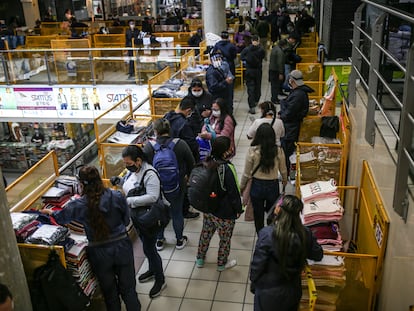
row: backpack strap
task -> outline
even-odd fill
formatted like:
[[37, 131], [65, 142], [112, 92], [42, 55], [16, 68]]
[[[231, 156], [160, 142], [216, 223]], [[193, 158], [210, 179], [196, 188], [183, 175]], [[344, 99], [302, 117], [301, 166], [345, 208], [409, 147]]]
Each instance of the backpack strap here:
[[161, 146], [163, 145], [167, 145], [169, 149], [174, 150], [175, 145], [178, 143], [179, 139], [180, 138], [170, 138], [169, 141], [168, 139], [166, 144], [164, 144], [160, 145], [158, 142], [154, 141], [150, 141], [151, 144], [153, 148], [155, 153], [161, 150]]
[[153, 169], [146, 169], [148, 170], [144, 171], [143, 175], [140, 181], [140, 186], [142, 186], [143, 188], [144, 184], [144, 179], [146, 175], [149, 171], [153, 171], [157, 176], [159, 180], [160, 179], [157, 171]]
[[176, 144], [178, 143], [179, 139], [180, 138], [172, 138], [174, 139], [170, 139], [167, 145], [169, 149], [174, 150]]

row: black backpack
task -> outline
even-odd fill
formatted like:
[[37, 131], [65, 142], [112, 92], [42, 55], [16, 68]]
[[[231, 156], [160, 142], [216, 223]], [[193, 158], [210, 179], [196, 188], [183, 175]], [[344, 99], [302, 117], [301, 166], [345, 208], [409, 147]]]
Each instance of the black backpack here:
[[70, 272], [64, 268], [57, 253], [53, 249], [49, 256], [47, 263], [35, 269], [33, 277], [33, 282], [30, 287], [33, 309], [41, 311], [52, 311], [56, 310], [65, 311], [80, 311], [85, 309], [90, 305], [90, 300], [88, 296], [86, 296]]
[[219, 165], [217, 169], [207, 167], [207, 163], [203, 162], [196, 165], [193, 169], [189, 177], [188, 194], [189, 203], [194, 208], [204, 213], [210, 213], [216, 211], [218, 204], [218, 193], [221, 189], [225, 191], [223, 184], [219, 190], [219, 186], [224, 183], [219, 180], [224, 178], [224, 165]]

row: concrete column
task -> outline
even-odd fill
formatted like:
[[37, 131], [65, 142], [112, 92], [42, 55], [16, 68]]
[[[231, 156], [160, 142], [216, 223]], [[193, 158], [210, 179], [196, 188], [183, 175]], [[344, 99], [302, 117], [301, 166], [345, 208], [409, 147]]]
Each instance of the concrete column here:
[[41, 20], [40, 15], [38, 0], [21, 0], [22, 5], [25, 19], [26, 26], [30, 28], [32, 28], [35, 26], [35, 22], [37, 19]]
[[6, 195], [3, 183], [3, 176], [0, 169], [0, 249], [0, 282], [6, 285], [12, 293], [15, 307], [14, 310], [19, 311], [31, 311], [32, 308], [29, 291], [22, 263], [10, 217]]
[[204, 24], [204, 32], [205, 34], [209, 32], [213, 33], [217, 35], [220, 35], [222, 31], [227, 29], [226, 26], [225, 5], [225, 1], [221, 0], [209, 0], [202, 2], [202, 13]]

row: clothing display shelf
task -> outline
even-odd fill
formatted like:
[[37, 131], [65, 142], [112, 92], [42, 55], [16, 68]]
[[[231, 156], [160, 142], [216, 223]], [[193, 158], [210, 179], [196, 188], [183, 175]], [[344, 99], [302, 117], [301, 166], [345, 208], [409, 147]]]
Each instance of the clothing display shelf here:
[[300, 192], [300, 185], [313, 182], [317, 180], [327, 180], [334, 178], [336, 184], [340, 186], [345, 185], [347, 164], [349, 155], [349, 151], [351, 132], [351, 126], [345, 104], [342, 104], [339, 119], [339, 131], [336, 139], [325, 139], [320, 137], [320, 131], [322, 120], [320, 116], [313, 116], [305, 117], [302, 123], [296, 153], [296, 188], [298, 195]]
[[[102, 177], [108, 179], [112, 176], [118, 176], [125, 168], [122, 158], [122, 149], [131, 144], [136, 144], [140, 134], [143, 134], [147, 126], [151, 120], [156, 118], [149, 113], [138, 113], [134, 115], [132, 108], [132, 97], [130, 95], [103, 113], [94, 120], [94, 126], [96, 141], [97, 141], [99, 162], [102, 169]], [[112, 120], [117, 116], [118, 116], [119, 121], [132, 122], [134, 123], [134, 128], [139, 130], [139, 133], [130, 133], [132, 134], [117, 132], [116, 125]], [[127, 103], [129, 108], [127, 112], [118, 110], [123, 104]]]
[[[64, 227], [60, 227], [47, 224], [43, 224], [40, 228], [36, 228], [24, 239], [26, 243], [18, 243], [20, 253], [26, 276], [30, 286], [33, 276], [34, 270], [47, 262], [51, 251], [56, 251], [63, 266], [71, 272], [86, 295], [91, 296], [97, 287], [97, 282], [92, 272], [86, 257], [86, 253], [87, 241], [86, 236], [82, 234], [83, 230], [79, 225], [71, 224], [68, 227], [71, 231]], [[45, 207], [58, 206], [63, 207], [66, 201], [70, 199], [71, 193], [62, 196], [58, 189], [63, 193], [68, 191], [66, 189], [53, 187], [59, 175], [56, 153], [53, 151], [48, 154], [39, 162], [6, 188], [6, 193], [11, 213], [27, 216], [22, 213], [17, 213], [29, 210], [38, 210]], [[64, 229], [65, 235], [60, 238], [58, 242], [63, 242], [63, 237], [65, 238], [64, 244], [67, 248], [65, 251], [64, 246], [55, 245], [52, 239], [48, 240], [40, 239], [34, 235], [47, 236], [39, 233], [43, 228], [50, 231], [48, 228], [53, 228]], [[49, 241], [47, 246], [43, 241]], [[76, 233], [72, 230], [77, 227]], [[15, 220], [20, 218], [12, 217]], [[40, 225], [38, 220], [36, 225]]]
[[[343, 237], [347, 242], [352, 241], [351, 245], [356, 245], [348, 248], [348, 252], [327, 250], [331, 246], [324, 244], [324, 256], [321, 262], [308, 261], [309, 265], [316, 288], [317, 296], [315, 310], [374, 310], [382, 280], [382, 268], [388, 236], [389, 226], [389, 218], [386, 212], [370, 169], [368, 163], [364, 161], [362, 167], [361, 183], [359, 187], [351, 186], [337, 186], [326, 184], [319, 187], [309, 184], [308, 191], [305, 184], [302, 188], [304, 195], [312, 200], [318, 200], [317, 193], [320, 199], [325, 197], [322, 188], [329, 195], [332, 187], [336, 188], [339, 197], [346, 198], [340, 201], [347, 214], [352, 216], [347, 218], [352, 220], [352, 227], [345, 231], [350, 232], [350, 237]], [[325, 205], [321, 210], [320, 222], [328, 215], [328, 211], [333, 211], [332, 207]], [[308, 294], [304, 291], [301, 310], [306, 310], [309, 301]], [[319, 204], [310, 210], [313, 214], [318, 212]], [[341, 220], [336, 221], [345, 228], [346, 224]], [[333, 243], [327, 238], [324, 242], [318, 239], [322, 243]], [[306, 281], [304, 277], [301, 284], [306, 287]], [[304, 213], [309, 213], [305, 206]], [[313, 231], [318, 235], [322, 232]]]

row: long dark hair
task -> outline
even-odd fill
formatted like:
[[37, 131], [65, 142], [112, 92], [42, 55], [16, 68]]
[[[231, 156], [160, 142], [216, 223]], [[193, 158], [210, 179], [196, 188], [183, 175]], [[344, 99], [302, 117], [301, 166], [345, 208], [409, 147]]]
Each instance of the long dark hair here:
[[219, 127], [221, 131], [224, 127], [225, 119], [227, 116], [230, 116], [232, 120], [234, 128], [235, 126], [236, 128], [237, 123], [235, 119], [232, 114], [230, 114], [227, 108], [227, 106], [222, 98], [218, 98], [213, 101], [213, 105], [215, 103], [219, 106], [221, 113], [219, 120]]
[[91, 227], [94, 235], [94, 239], [98, 241], [107, 239], [110, 233], [109, 225], [107, 223], [102, 213], [99, 209], [101, 197], [106, 188], [104, 186], [102, 180], [96, 167], [92, 166], [85, 166], [80, 169], [78, 176], [80, 182], [83, 186], [83, 195], [86, 197], [88, 210], [87, 215], [88, 220]]
[[261, 153], [260, 162], [260, 166], [262, 171], [266, 173], [270, 172], [270, 170], [274, 168], [275, 164], [275, 157], [278, 151], [277, 147], [275, 144], [275, 134], [273, 129], [270, 124], [266, 123], [262, 123], [258, 128], [254, 138], [250, 146], [260, 146], [260, 155]]
[[296, 238], [299, 238], [301, 247], [296, 247], [293, 249], [301, 263], [305, 264], [306, 256], [306, 234], [299, 215], [303, 208], [303, 203], [299, 198], [293, 195], [285, 195], [280, 204], [280, 210], [273, 228], [272, 236], [273, 240], [273, 248], [278, 250], [279, 257], [278, 257], [282, 273], [289, 279], [289, 274], [287, 270], [287, 260], [289, 251], [292, 251], [293, 243]]

